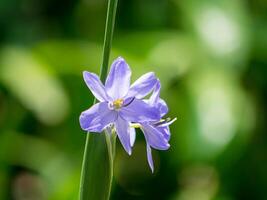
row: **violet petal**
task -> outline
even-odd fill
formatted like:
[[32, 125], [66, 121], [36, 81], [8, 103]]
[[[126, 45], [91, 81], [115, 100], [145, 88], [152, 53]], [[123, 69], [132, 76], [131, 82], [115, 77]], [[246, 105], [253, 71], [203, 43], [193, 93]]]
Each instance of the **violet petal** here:
[[156, 105], [155, 105], [158, 109], [160, 113], [161, 117], [162, 117], [168, 113], [168, 107], [166, 103], [163, 99], [159, 98], [159, 99]]
[[126, 152], [130, 155], [131, 155], [131, 151], [130, 136], [130, 128], [129, 123], [130, 122], [126, 121], [120, 117], [118, 117], [115, 123], [115, 125], [116, 131], [120, 141], [124, 148]]
[[152, 72], [150, 72], [143, 75], [132, 84], [127, 95], [127, 97], [135, 97], [140, 99], [144, 97], [150, 93], [148, 92], [151, 92], [157, 82], [157, 79], [154, 73]]
[[118, 113], [108, 108], [108, 103], [104, 102], [102, 102], [94, 105], [86, 111], [82, 112], [79, 119], [81, 128], [86, 131], [95, 132], [102, 132], [105, 127], [116, 120]]
[[152, 151], [150, 146], [149, 145], [149, 144], [146, 145], [147, 153], [147, 159], [152, 172], [153, 174], [154, 170], [154, 167], [152, 155]]
[[149, 104], [155, 106], [159, 111], [162, 118], [165, 114], [169, 113], [168, 112], [168, 107], [165, 101], [163, 100], [159, 97], [160, 95], [160, 90], [161, 86], [159, 81], [157, 81], [156, 85], [153, 92], [148, 101]]
[[130, 127], [130, 143], [132, 148], [134, 144], [135, 143], [136, 135], [135, 128]]
[[164, 138], [168, 141], [170, 140], [170, 133], [169, 126], [166, 126], [162, 127], [157, 127], [157, 131], [158, 130], [163, 134]]
[[131, 122], [137, 122], [152, 121], [156, 121], [160, 119], [160, 114], [158, 110], [144, 102], [144, 101], [138, 99], [134, 99], [129, 105], [120, 109], [119, 114], [125, 119]]
[[163, 134], [157, 128], [152, 125], [145, 123], [146, 124], [142, 124], [142, 129], [147, 142], [150, 146], [156, 149], [161, 150], [165, 150], [169, 148], [170, 146], [168, 142], [165, 138]]
[[149, 104], [153, 105], [157, 104], [159, 99], [160, 91], [161, 86], [159, 80], [158, 80], [156, 84], [153, 92], [149, 99]]
[[108, 101], [110, 98], [107, 94], [104, 86], [97, 75], [96, 74], [85, 71], [83, 73], [83, 77], [86, 84], [94, 96], [101, 102]]
[[116, 59], [111, 66], [111, 68], [106, 80], [105, 86], [106, 90], [110, 97], [112, 97], [114, 101], [115, 100], [124, 97], [128, 92], [130, 85], [131, 71], [128, 65], [123, 58], [120, 57]]

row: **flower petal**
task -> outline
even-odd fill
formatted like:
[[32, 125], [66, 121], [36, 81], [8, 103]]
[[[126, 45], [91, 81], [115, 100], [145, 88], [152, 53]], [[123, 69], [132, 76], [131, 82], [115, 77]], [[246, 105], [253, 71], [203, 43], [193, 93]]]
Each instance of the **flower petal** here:
[[163, 127], [157, 127], [157, 130], [161, 132], [166, 140], [169, 141], [170, 139], [170, 133], [169, 126], [165, 126]]
[[159, 81], [158, 79], [153, 92], [149, 99], [149, 103], [152, 105], [153, 105], [157, 104], [159, 99], [160, 91], [161, 86]]
[[124, 97], [128, 92], [130, 85], [131, 71], [128, 65], [123, 58], [120, 57], [116, 59], [111, 66], [111, 67], [110, 71], [106, 80], [105, 86], [106, 90], [110, 97], [112, 97], [114, 101], [115, 100]]
[[134, 144], [135, 143], [136, 135], [135, 128], [130, 127], [130, 143], [132, 148]]
[[130, 155], [131, 155], [131, 151], [130, 136], [130, 129], [129, 122], [126, 121], [120, 117], [118, 117], [115, 123], [115, 125], [116, 131], [121, 143], [123, 146], [126, 152]]
[[157, 82], [157, 79], [154, 73], [152, 72], [150, 72], [143, 75], [132, 84], [127, 95], [127, 97], [135, 97], [140, 99], [146, 96], [150, 92], [151, 92], [153, 88]]
[[154, 167], [152, 155], [151, 146], [150, 148], [149, 144], [146, 145], [147, 153], [147, 159], [152, 172], [153, 174], [154, 170]]
[[156, 107], [159, 111], [162, 118], [165, 114], [167, 114], [168, 110], [168, 107], [165, 101], [159, 97], [160, 95], [160, 90], [161, 86], [159, 80], [158, 80], [155, 87], [153, 92], [151, 96], [148, 101], [149, 104]]
[[162, 117], [168, 113], [168, 107], [166, 103], [163, 99], [160, 98], [158, 101], [157, 105], [156, 106], [159, 110], [161, 117]]
[[164, 138], [168, 141], [170, 140], [170, 135], [171, 137], [169, 126], [170, 125], [174, 122], [175, 122], [177, 118], [175, 118], [169, 121], [169, 119], [166, 120], [162, 122], [152, 123], [154, 124], [149, 123], [160, 132], [163, 134]]
[[104, 102], [102, 102], [94, 105], [86, 111], [82, 112], [79, 119], [81, 128], [86, 131], [95, 132], [102, 132], [105, 127], [111, 123], [115, 121], [118, 115], [116, 111], [110, 110], [108, 107], [108, 103]]
[[160, 114], [159, 112], [156, 108], [149, 105], [143, 101], [138, 99], [134, 99], [129, 105], [121, 108], [119, 112], [119, 115], [123, 117], [125, 119], [130, 122], [137, 122], [152, 121], [156, 121], [160, 119]]
[[83, 77], [86, 84], [96, 98], [101, 102], [108, 101], [110, 98], [107, 94], [104, 86], [97, 75], [96, 74], [85, 71], [83, 73]]
[[156, 149], [163, 150], [165, 150], [169, 148], [170, 146], [168, 142], [165, 138], [163, 134], [156, 128], [154, 126], [147, 123], [143, 123], [145, 124], [142, 124], [142, 129], [147, 142], [150, 146]]

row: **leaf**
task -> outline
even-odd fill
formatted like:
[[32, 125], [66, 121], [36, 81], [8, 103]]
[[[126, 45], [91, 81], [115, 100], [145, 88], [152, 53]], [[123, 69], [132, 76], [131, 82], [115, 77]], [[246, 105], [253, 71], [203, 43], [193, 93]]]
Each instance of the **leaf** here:
[[105, 200], [109, 199], [110, 192], [111, 188], [111, 184], [113, 173], [113, 164], [111, 142], [110, 137], [108, 133], [100, 133], [92, 134], [88, 133], [86, 140], [86, 144], [85, 148], [81, 181], [80, 196], [80, 200]]

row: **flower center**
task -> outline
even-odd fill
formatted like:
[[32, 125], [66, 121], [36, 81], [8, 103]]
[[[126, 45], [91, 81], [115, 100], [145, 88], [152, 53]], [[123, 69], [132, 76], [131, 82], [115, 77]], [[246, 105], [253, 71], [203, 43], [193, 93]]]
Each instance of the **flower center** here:
[[122, 106], [124, 101], [122, 100], [124, 99], [118, 99], [114, 101], [113, 100], [113, 105], [115, 109], [120, 109]]

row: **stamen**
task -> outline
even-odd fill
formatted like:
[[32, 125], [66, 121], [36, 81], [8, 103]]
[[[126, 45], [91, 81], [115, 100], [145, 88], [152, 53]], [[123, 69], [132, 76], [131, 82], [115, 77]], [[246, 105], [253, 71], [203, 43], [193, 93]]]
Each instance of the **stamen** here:
[[169, 118], [163, 119], [162, 119], [158, 122], [153, 125], [164, 127], [162, 126], [167, 126], [174, 122], [174, 120], [175, 122], [177, 118], [174, 118], [172, 121], [171, 118], [167, 117]]
[[158, 121], [153, 125], [158, 126], [165, 123], [166, 121], [166, 119], [161, 119]]
[[120, 109], [122, 107], [124, 100], [122, 99], [118, 99], [114, 101], [113, 102], [113, 107], [116, 109]]
[[159, 127], [163, 127], [168, 126], [173, 123], [173, 122], [177, 120], [177, 118], [175, 118], [170, 121], [170, 117], [169, 120], [163, 123], [161, 123], [157, 126]]

